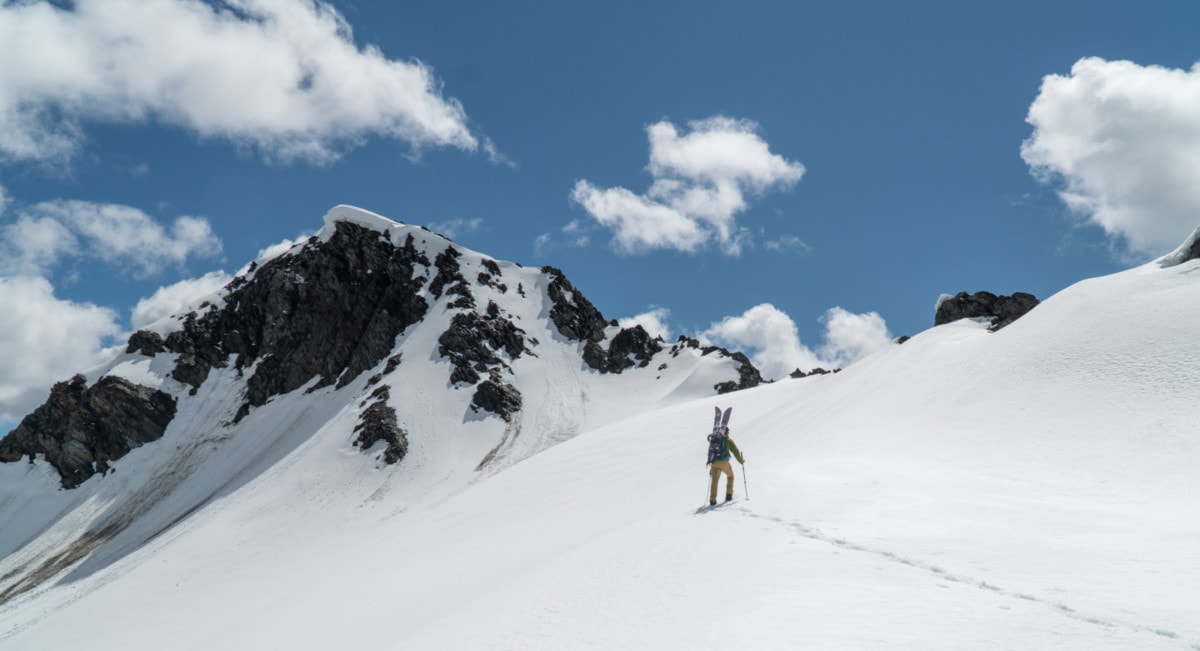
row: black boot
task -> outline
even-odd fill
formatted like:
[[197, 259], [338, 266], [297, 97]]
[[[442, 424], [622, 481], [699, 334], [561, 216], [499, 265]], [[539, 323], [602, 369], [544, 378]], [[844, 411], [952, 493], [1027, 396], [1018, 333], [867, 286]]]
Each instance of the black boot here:
[[733, 495], [731, 494], [726, 494], [724, 502], [729, 502], [733, 500]]
[[709, 504], [710, 506], [714, 506], [716, 505], [716, 501], [714, 500], [710, 500]]

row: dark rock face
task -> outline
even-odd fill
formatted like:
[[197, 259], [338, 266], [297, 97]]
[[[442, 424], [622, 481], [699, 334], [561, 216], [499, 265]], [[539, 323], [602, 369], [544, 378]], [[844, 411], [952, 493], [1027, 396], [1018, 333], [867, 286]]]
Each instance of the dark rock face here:
[[[528, 351], [524, 331], [503, 315], [495, 303], [489, 302], [485, 316], [475, 312], [460, 312], [453, 317], [450, 326], [439, 338], [439, 355], [452, 361], [453, 369], [450, 378], [452, 384], [478, 384], [471, 403], [473, 409], [482, 409], [496, 414], [509, 422], [522, 407], [522, 398], [518, 389], [502, 380], [504, 370], [511, 374], [511, 368], [499, 354], [502, 350], [511, 361]], [[481, 382], [482, 374], [489, 377]]]
[[449, 305], [453, 308], [473, 308], [475, 303], [467, 281], [461, 272], [458, 260], [462, 255], [454, 246], [449, 246], [436, 257], [434, 264], [438, 271], [430, 285], [430, 293], [439, 298], [446, 293], [461, 297]]
[[1010, 296], [1000, 296], [984, 291], [969, 295], [965, 292], [960, 292], [952, 298], [944, 300], [939, 304], [935, 314], [935, 326], [941, 325], [965, 318], [989, 318], [993, 321], [989, 329], [994, 332], [1013, 322], [1037, 306], [1039, 302], [1037, 298], [1030, 294], [1018, 292]]
[[592, 368], [605, 373], [618, 373], [630, 367], [646, 367], [654, 355], [663, 349], [659, 339], [651, 337], [642, 326], [636, 325], [632, 328], [625, 328], [612, 338], [607, 352], [597, 342], [587, 342], [583, 352], [584, 361]]
[[562, 271], [554, 267], [546, 266], [541, 270], [552, 278], [546, 290], [553, 303], [549, 313], [550, 318], [561, 334], [571, 340], [587, 342], [598, 342], [604, 338], [604, 330], [609, 324], [598, 310], [567, 279]]
[[234, 421], [242, 419], [252, 407], [260, 406], [273, 396], [291, 392], [319, 376], [315, 389], [337, 383], [339, 389], [388, 356], [398, 335], [424, 317], [429, 306], [419, 294], [424, 279], [414, 273], [424, 257], [415, 248], [411, 234], [403, 246], [395, 246], [376, 231], [340, 222], [328, 243], [311, 243], [298, 254], [279, 257], [262, 265], [252, 277], [227, 296], [225, 308], [187, 316], [183, 329], [167, 336], [165, 348], [181, 355], [171, 376], [194, 387], [200, 387], [212, 368], [225, 367], [233, 355], [236, 369], [247, 369], [260, 362], [247, 382], [246, 400]]
[[[731, 352], [723, 348], [715, 348], [740, 363], [738, 370], [739, 377], [737, 381], [728, 381], [714, 385], [718, 395], [744, 389], [752, 388], [764, 382], [759, 371], [742, 352]], [[712, 352], [713, 348], [707, 348], [704, 353]]]
[[152, 357], [166, 350], [162, 336], [155, 332], [144, 330], [139, 330], [129, 337], [126, 353], [133, 353], [138, 352], [145, 356]]
[[653, 355], [662, 350], [660, 342], [652, 337], [640, 326], [623, 329], [615, 335], [606, 350], [598, 343], [604, 340], [606, 328], [616, 325], [616, 321], [606, 321], [598, 309], [568, 281], [562, 271], [554, 267], [548, 266], [541, 268], [551, 279], [546, 291], [553, 302], [549, 315], [559, 332], [570, 340], [585, 342], [583, 353], [584, 362], [590, 367], [603, 373], [617, 373], [634, 366], [645, 367]]
[[108, 472], [108, 462], [120, 458], [133, 449], [160, 438], [177, 411], [175, 399], [162, 391], [132, 383], [120, 377], [104, 377], [91, 387], [87, 387], [86, 378], [77, 374], [72, 380], [54, 385], [48, 401], [23, 419], [19, 425], [0, 442], [0, 461], [11, 462], [26, 456], [31, 460], [39, 453], [60, 473], [62, 488], [74, 488], [95, 474]]
[[472, 405], [485, 410], [499, 415], [507, 422], [511, 422], [516, 413], [520, 411], [522, 404], [521, 394], [516, 388], [493, 378], [484, 381], [479, 384], [472, 398]]
[[388, 388], [384, 386], [373, 392], [371, 397], [377, 399], [362, 414], [354, 430], [358, 435], [353, 444], [367, 451], [380, 440], [386, 443], [382, 459], [389, 465], [397, 463], [405, 457], [408, 449], [407, 434], [398, 424], [395, 410], [386, 404], [389, 396]]
[[698, 339], [688, 337], [685, 335], [680, 335], [675, 344], [672, 345], [671, 350], [672, 357], [677, 357], [684, 348], [700, 349], [701, 345]]
[[636, 325], [632, 328], [622, 329], [612, 340], [609, 347], [609, 359], [610, 367], [623, 369], [636, 365], [629, 357], [637, 360], [636, 366], [641, 367], [647, 366], [653, 356], [662, 350], [659, 339], [651, 337], [647, 331], [640, 325]]
[[523, 330], [517, 327], [510, 321], [500, 315], [498, 310], [489, 310], [489, 316], [485, 317], [475, 312], [463, 312], [455, 315], [448, 330], [439, 337], [439, 354], [450, 360], [454, 367], [450, 382], [474, 384], [480, 380], [480, 373], [485, 373], [493, 368], [507, 365], [496, 353], [501, 350], [505, 351], [511, 359], [516, 359], [526, 350]]

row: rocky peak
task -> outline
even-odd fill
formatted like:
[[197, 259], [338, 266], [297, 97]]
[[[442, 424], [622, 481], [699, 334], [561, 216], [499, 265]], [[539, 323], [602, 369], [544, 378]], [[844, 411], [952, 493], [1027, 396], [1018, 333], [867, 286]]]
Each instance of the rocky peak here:
[[[382, 442], [381, 462], [397, 463], [407, 454], [412, 416], [403, 413], [403, 389], [406, 342], [436, 340], [436, 351], [416, 350], [421, 366], [449, 362], [447, 391], [470, 391], [466, 409], [493, 414], [506, 421], [506, 433], [520, 414], [524, 402], [514, 364], [519, 358], [538, 358], [541, 343], [526, 330], [559, 335], [579, 353], [583, 364], [605, 375], [648, 366], [665, 345], [640, 326], [622, 329], [604, 316], [557, 268], [545, 267], [539, 280], [536, 272], [471, 253], [437, 236], [351, 207], [337, 207], [328, 213], [324, 230], [279, 256], [251, 265], [226, 286], [219, 297], [173, 319], [172, 326], [138, 331], [129, 337], [126, 355], [152, 358], [169, 372], [157, 375], [161, 388], [143, 386], [106, 374], [89, 387], [82, 375], [56, 386], [49, 400], [0, 442], [0, 462], [42, 455], [61, 473], [64, 487], [75, 487], [132, 449], [163, 436], [174, 417], [177, 401], [189, 401], [219, 368], [235, 403], [209, 409], [218, 416], [212, 428], [233, 428], [274, 398], [302, 389], [343, 388], [374, 369], [362, 389], [352, 443], [365, 450]], [[738, 378], [713, 386], [720, 393], [759, 385], [763, 378], [743, 354], [705, 348], [703, 355], [716, 352], [737, 362]], [[672, 346], [673, 357], [696, 342]], [[445, 329], [424, 334], [414, 326]], [[113, 368], [130, 360], [114, 360]]]
[[260, 266], [248, 279], [232, 283], [223, 308], [188, 315], [181, 330], [171, 333], [164, 342], [165, 349], [180, 355], [172, 376], [181, 382], [199, 388], [213, 367], [225, 367], [231, 362], [239, 371], [253, 369], [246, 385], [246, 395], [235, 421], [273, 396], [290, 392], [319, 377], [313, 389], [335, 384], [340, 388], [388, 357], [399, 334], [424, 317], [429, 306], [420, 293], [424, 278], [416, 272], [426, 259], [415, 247], [411, 233], [400, 247], [392, 244], [389, 236], [353, 223], [339, 223], [327, 243], [313, 239], [298, 253], [278, 257]]

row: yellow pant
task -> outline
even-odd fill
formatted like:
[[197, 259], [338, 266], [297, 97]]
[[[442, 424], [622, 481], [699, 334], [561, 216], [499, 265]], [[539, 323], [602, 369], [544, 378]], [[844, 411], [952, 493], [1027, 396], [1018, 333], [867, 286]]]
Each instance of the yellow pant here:
[[734, 474], [730, 462], [726, 461], [715, 461], [710, 468], [711, 483], [709, 497], [709, 502], [715, 502], [717, 497], [717, 492], [720, 475], [723, 473], [727, 475], [726, 490], [726, 495], [732, 496], [734, 485]]

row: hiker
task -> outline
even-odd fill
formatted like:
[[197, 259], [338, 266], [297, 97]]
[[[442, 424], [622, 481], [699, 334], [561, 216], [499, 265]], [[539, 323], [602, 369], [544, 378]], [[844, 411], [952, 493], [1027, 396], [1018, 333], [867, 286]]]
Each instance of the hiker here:
[[709, 504], [715, 506], [719, 479], [722, 473], [727, 475], [725, 502], [733, 500], [734, 476], [732, 467], [729, 461], [731, 453], [737, 459], [740, 464], [744, 465], [744, 457], [730, 436], [728, 428], [722, 428], [719, 432], [709, 435], [710, 449], [708, 463], [711, 480], [709, 495]]

